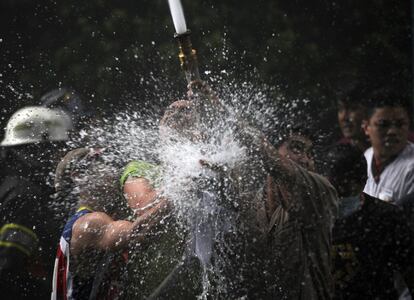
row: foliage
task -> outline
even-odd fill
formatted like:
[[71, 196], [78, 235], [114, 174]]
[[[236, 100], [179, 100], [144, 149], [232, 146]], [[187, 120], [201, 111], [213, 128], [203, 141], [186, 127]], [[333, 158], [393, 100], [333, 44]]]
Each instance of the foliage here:
[[[252, 81], [256, 80], [279, 86], [292, 98], [305, 97], [317, 101], [318, 105], [332, 107], [337, 91], [362, 78], [368, 78], [367, 83], [374, 82], [386, 83], [400, 81], [407, 90], [411, 90], [411, 48], [410, 5], [408, 1], [387, 0], [345, 1], [309, 0], [305, 1], [293, 0], [263, 1], [230, 0], [224, 1], [205, 0], [201, 1], [183, 0], [188, 25], [192, 32], [193, 43], [198, 51], [202, 69], [217, 73], [224, 69], [232, 71], [232, 76]], [[166, 98], [182, 94], [185, 87], [176, 56], [177, 48], [172, 37], [174, 31], [166, 0], [131, 1], [99, 0], [46, 1], [8, 0], [1, 3], [2, 48], [0, 78], [1, 93], [0, 98], [6, 109], [6, 114], [25, 104], [36, 102], [40, 95], [57, 86], [70, 86], [81, 92], [92, 106], [108, 109], [122, 107], [125, 101], [145, 102], [159, 100], [152, 98], [156, 89], [161, 89], [160, 98]]]

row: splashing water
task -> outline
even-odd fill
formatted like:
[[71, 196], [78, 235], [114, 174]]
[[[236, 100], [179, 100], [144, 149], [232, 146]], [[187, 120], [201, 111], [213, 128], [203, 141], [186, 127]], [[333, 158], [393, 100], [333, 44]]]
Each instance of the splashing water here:
[[[224, 237], [227, 233], [235, 235], [237, 231], [236, 214], [234, 208], [238, 206], [237, 198], [226, 197], [229, 192], [226, 188], [226, 176], [221, 175], [243, 163], [249, 159], [244, 148], [240, 145], [235, 136], [231, 125], [236, 115], [246, 118], [264, 131], [274, 126], [274, 106], [269, 105], [268, 93], [248, 83], [223, 85], [216, 89], [224, 104], [231, 113], [226, 120], [222, 120], [209, 129], [209, 139], [195, 142], [187, 137], [170, 133], [168, 137], [160, 140], [158, 126], [160, 114], [136, 112], [130, 113], [121, 113], [110, 119], [105, 119], [89, 130], [81, 132], [78, 139], [72, 142], [72, 147], [86, 146], [93, 147], [99, 146], [108, 149], [107, 161], [120, 169], [130, 161], [138, 159], [161, 165], [160, 194], [171, 202], [174, 208], [172, 214], [179, 224], [175, 230], [189, 233], [189, 235], [177, 235], [189, 240], [183, 253], [197, 258], [201, 267], [201, 272], [198, 276], [201, 287], [198, 294], [198, 299], [207, 299], [212, 293], [210, 289], [227, 290], [226, 282], [221, 279], [222, 267], [230, 262], [230, 258], [223, 255], [231, 245], [227, 245]], [[149, 284], [138, 269], [157, 269], [161, 259], [171, 262], [180, 261], [171, 256], [170, 251], [154, 254], [151, 259], [141, 260], [141, 265], [137, 265], [138, 291], [142, 287], [149, 286], [156, 287], [161, 283], [159, 278], [156, 284]], [[155, 233], [157, 243], [162, 240], [164, 235], [172, 235], [161, 228], [159, 233]], [[199, 160], [207, 162], [213, 167], [203, 167]], [[155, 243], [150, 251], [158, 251]], [[147, 297], [149, 295], [135, 294]]]
[[218, 140], [207, 142], [192, 142], [183, 138], [179, 139], [175, 139], [162, 145], [159, 149], [159, 157], [165, 167], [164, 172], [162, 185], [163, 189], [163, 194], [166, 198], [171, 200], [178, 209], [178, 213], [184, 212], [190, 209], [199, 207], [201, 200], [197, 198], [195, 191], [199, 190], [199, 178], [214, 176], [213, 172], [205, 168], [200, 164], [200, 160], [206, 161], [214, 165], [224, 166], [230, 168], [246, 158], [244, 150], [234, 139], [231, 130], [227, 130]]

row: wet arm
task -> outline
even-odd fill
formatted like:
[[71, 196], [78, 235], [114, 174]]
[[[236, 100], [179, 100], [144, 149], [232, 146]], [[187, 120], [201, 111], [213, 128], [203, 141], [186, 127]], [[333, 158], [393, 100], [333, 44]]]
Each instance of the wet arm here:
[[72, 247], [75, 253], [86, 248], [93, 248], [101, 250], [116, 250], [126, 245], [127, 238], [132, 227], [132, 223], [127, 221], [115, 221], [110, 217], [104, 213], [99, 212], [95, 212], [86, 215], [77, 220], [73, 226], [72, 239]]

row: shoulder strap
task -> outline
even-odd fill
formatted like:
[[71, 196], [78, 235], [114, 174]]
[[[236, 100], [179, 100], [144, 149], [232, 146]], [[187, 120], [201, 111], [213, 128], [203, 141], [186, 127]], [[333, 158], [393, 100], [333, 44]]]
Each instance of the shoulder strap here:
[[69, 244], [71, 239], [72, 233], [72, 229], [74, 224], [79, 218], [88, 213], [94, 212], [93, 211], [93, 210], [85, 206], [81, 206], [77, 211], [68, 221], [65, 226], [63, 231], [62, 236]]

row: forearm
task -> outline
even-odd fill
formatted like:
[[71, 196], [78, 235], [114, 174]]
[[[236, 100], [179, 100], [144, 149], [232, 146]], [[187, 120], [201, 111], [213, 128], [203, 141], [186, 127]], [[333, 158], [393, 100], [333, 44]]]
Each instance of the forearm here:
[[115, 251], [127, 247], [130, 240], [134, 239], [138, 242], [142, 242], [145, 238], [149, 230], [155, 226], [159, 220], [154, 213], [154, 208], [151, 208], [133, 222], [123, 221], [117, 221], [112, 223], [108, 225], [106, 229], [103, 237], [101, 241], [101, 247], [105, 250]]
[[131, 232], [131, 236], [135, 241], [139, 243], [143, 243], [146, 239], [149, 232], [154, 230], [154, 228], [160, 224], [160, 222], [166, 215], [169, 210], [168, 207], [167, 200], [163, 199], [159, 199], [154, 202], [153, 206], [145, 210], [145, 212], [136, 219], [133, 223]]
[[116, 221], [108, 224], [104, 230], [104, 233], [100, 241], [100, 248], [107, 251], [116, 251], [125, 248], [128, 244], [133, 227], [131, 222], [125, 221]]

